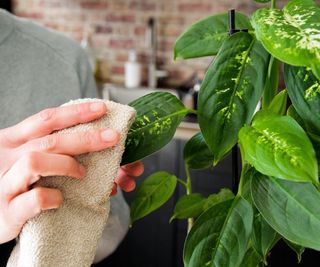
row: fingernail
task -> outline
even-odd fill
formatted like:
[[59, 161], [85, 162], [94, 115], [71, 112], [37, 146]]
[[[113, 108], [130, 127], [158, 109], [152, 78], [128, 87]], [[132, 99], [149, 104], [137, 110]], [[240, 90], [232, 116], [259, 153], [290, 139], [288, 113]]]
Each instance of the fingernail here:
[[101, 137], [103, 141], [108, 142], [115, 142], [118, 138], [119, 134], [115, 131], [110, 129], [108, 129], [101, 132]]
[[105, 104], [101, 102], [97, 102], [90, 104], [90, 110], [93, 112], [97, 112], [102, 111], [103, 107], [104, 109]]
[[81, 175], [85, 175], [86, 171], [86, 169], [83, 165], [79, 165], [79, 171]]

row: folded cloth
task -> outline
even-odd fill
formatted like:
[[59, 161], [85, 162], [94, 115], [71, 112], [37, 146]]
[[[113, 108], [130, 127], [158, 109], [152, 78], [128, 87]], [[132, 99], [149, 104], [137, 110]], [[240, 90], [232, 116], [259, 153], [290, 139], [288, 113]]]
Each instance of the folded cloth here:
[[[59, 131], [53, 134], [61, 134], [79, 132], [99, 128], [111, 128], [117, 130], [120, 134], [120, 142], [114, 147], [103, 151], [83, 154], [75, 158], [86, 167], [87, 172], [85, 178], [79, 181], [66, 176], [46, 177], [41, 178], [37, 185], [60, 189], [64, 197], [64, 204], [59, 209], [45, 211], [25, 224], [14, 248], [7, 265], [9, 267], [44, 267], [90, 266], [94, 258], [98, 241], [101, 236], [107, 220], [110, 206], [109, 196], [111, 192], [114, 180], [117, 176], [124, 148], [125, 141], [128, 130], [135, 117], [135, 110], [130, 107], [109, 101], [105, 101], [108, 113], [101, 118], [90, 123], [80, 124], [70, 128]], [[104, 101], [96, 99], [82, 99], [69, 102], [66, 105], [91, 101]]]
[[93, 263], [99, 263], [113, 253], [117, 248], [120, 242], [123, 240], [129, 229], [130, 221], [130, 209], [126, 201], [125, 201], [121, 190], [118, 189], [117, 195], [110, 197], [110, 210], [108, 220], [98, 244], [95, 254], [95, 257]]

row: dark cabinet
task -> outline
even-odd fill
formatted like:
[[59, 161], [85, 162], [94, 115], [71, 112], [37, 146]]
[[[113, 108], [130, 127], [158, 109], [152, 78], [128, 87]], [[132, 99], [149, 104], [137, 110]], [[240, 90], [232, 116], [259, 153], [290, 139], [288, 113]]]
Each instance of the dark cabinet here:
[[[184, 192], [183, 186], [178, 186], [172, 199], [165, 205], [150, 215], [135, 223], [122, 243], [116, 252], [107, 259], [96, 266], [137, 267], [183, 267], [182, 256], [183, 246], [186, 233], [186, 222], [181, 220], [175, 220], [169, 225], [169, 218], [171, 217], [175, 202]], [[232, 188], [232, 158], [230, 154], [215, 168], [204, 170], [191, 171], [193, 191], [201, 193], [206, 196], [213, 192], [217, 192], [223, 187]], [[145, 172], [142, 178], [138, 178], [138, 185], [142, 182], [144, 178], [155, 171], [164, 170], [170, 172], [183, 179], [185, 175], [182, 157], [183, 147], [186, 141], [180, 140], [174, 140], [159, 152], [145, 159]], [[320, 258], [320, 252], [310, 250], [306, 250], [302, 257], [302, 262], [298, 265], [295, 253], [288, 248], [282, 241], [271, 252], [268, 262], [270, 267], [308, 267], [319, 266]], [[132, 199], [134, 192], [125, 195], [129, 204]]]

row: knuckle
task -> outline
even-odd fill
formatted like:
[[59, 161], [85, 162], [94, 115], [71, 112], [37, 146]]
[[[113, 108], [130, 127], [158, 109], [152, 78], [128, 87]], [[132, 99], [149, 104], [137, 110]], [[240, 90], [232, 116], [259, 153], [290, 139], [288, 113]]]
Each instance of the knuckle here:
[[24, 158], [25, 165], [27, 169], [33, 172], [36, 172], [39, 168], [39, 156], [38, 152], [32, 151], [27, 153]]
[[54, 108], [49, 108], [44, 110], [43, 110], [39, 112], [39, 116], [43, 121], [47, 121], [51, 119], [54, 115], [56, 113], [56, 109]]
[[65, 173], [66, 171], [65, 175], [67, 176], [71, 176], [75, 174], [78, 170], [78, 164], [74, 161], [76, 160], [69, 159], [65, 161]]
[[84, 132], [80, 134], [80, 143], [83, 144], [87, 146], [91, 146], [95, 143], [96, 139], [94, 134], [91, 132]]
[[41, 137], [40, 145], [40, 149], [46, 151], [52, 151], [56, 146], [58, 142], [58, 135], [48, 135], [42, 138]]
[[77, 104], [75, 104], [73, 108], [74, 108], [74, 115], [80, 116], [81, 115], [85, 112], [84, 109], [83, 105]]

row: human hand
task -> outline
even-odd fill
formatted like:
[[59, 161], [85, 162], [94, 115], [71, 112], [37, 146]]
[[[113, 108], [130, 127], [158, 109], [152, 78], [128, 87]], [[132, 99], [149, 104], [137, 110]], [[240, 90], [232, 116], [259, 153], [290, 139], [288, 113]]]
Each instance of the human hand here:
[[85, 174], [85, 168], [71, 156], [105, 149], [115, 145], [119, 140], [119, 134], [111, 129], [99, 129], [80, 133], [52, 135], [53, 131], [69, 127], [81, 123], [85, 123], [98, 118], [105, 114], [107, 109], [103, 102], [93, 102], [48, 109], [30, 117], [18, 124], [0, 131], [0, 184], [0, 244], [15, 238], [20, 232], [25, 222], [45, 210], [58, 208], [63, 202], [63, 195], [58, 189], [38, 187], [32, 185], [43, 176], [61, 175], [81, 179]]
[[117, 185], [119, 185], [121, 189], [122, 189], [127, 192], [134, 190], [136, 185], [135, 181], [133, 177], [136, 177], [141, 175], [144, 171], [144, 166], [142, 162], [138, 161], [133, 163], [122, 166], [120, 168], [118, 172], [118, 176], [115, 180], [115, 182], [113, 186], [111, 196], [117, 194]]

